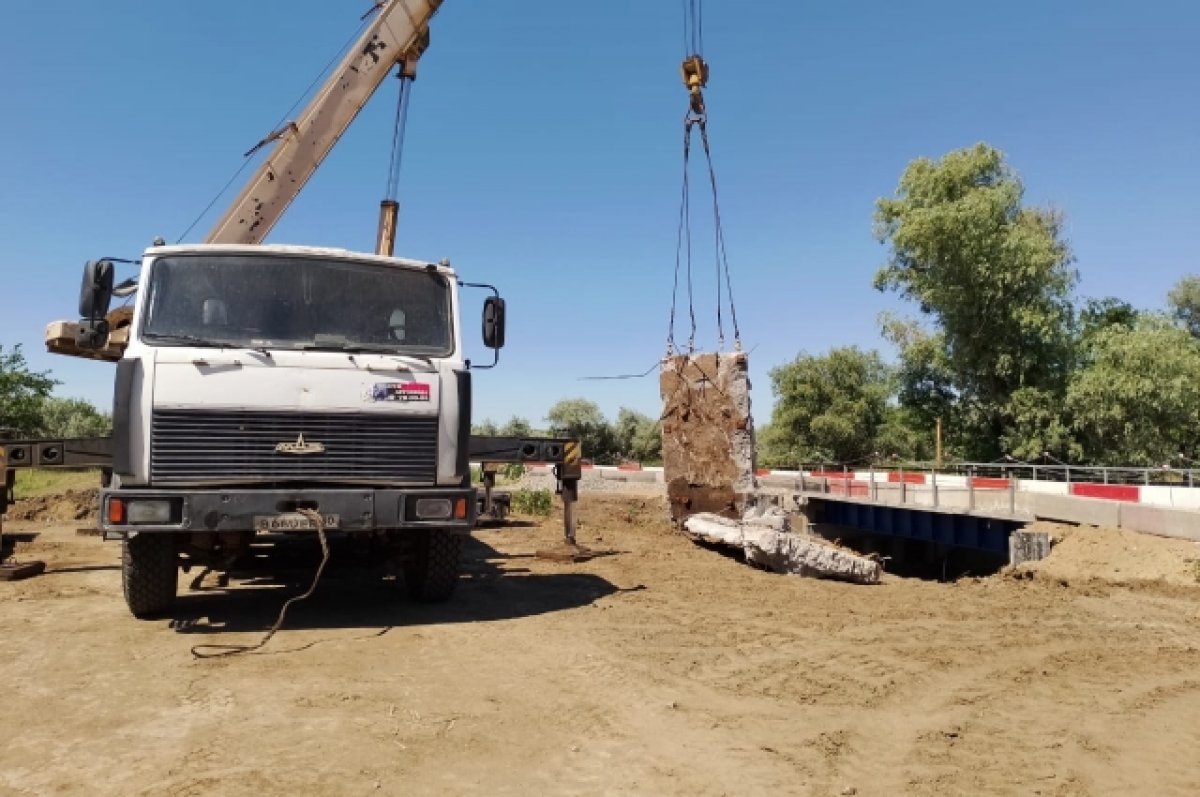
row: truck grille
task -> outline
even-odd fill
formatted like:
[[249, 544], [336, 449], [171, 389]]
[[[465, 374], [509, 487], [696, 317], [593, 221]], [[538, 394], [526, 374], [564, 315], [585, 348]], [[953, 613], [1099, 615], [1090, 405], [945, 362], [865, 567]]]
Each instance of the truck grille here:
[[[152, 416], [150, 469], [152, 484], [234, 483], [240, 481], [288, 481], [385, 482], [391, 484], [432, 484], [436, 481], [438, 418], [365, 414], [259, 412], [221, 412], [178, 410], [155, 410]], [[275, 447], [281, 443], [296, 443], [302, 434], [307, 445], [319, 444], [325, 448], [319, 453], [279, 453]]]

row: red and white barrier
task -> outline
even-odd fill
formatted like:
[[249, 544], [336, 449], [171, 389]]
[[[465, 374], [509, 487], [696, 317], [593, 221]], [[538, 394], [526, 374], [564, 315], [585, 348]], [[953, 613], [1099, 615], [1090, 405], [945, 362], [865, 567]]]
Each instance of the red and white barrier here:
[[[1200, 487], [1114, 484], [1087, 482], [1062, 482], [944, 474], [936, 474], [936, 484], [939, 490], [972, 490], [980, 492], [1008, 491], [1013, 482], [1017, 492], [1061, 495], [1193, 510], [1200, 510]], [[921, 491], [931, 491], [934, 483], [929, 473], [912, 471], [812, 471], [757, 469], [756, 476], [761, 479], [796, 480], [801, 478], [826, 480], [830, 494], [869, 498], [872, 480], [878, 489], [896, 489], [901, 485]], [[639, 463], [625, 463], [618, 466], [595, 466], [585, 463], [584, 470], [609, 478], [620, 478], [623, 474], [636, 473], [655, 474], [658, 481], [662, 481], [662, 466], [644, 466]], [[525, 464], [529, 472], [550, 474], [553, 466], [547, 463], [531, 462]]]

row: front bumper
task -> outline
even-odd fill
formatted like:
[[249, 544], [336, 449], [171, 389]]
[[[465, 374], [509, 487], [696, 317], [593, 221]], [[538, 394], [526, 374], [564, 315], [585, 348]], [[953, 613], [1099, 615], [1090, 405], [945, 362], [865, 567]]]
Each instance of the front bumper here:
[[[262, 489], [224, 490], [187, 489], [130, 489], [101, 490], [100, 527], [105, 532], [241, 532], [255, 530], [255, 519], [294, 512], [299, 508], [309, 508], [323, 515], [338, 515], [340, 531], [353, 532], [436, 528], [466, 534], [475, 525], [476, 499], [474, 488], [336, 489]], [[141, 499], [169, 500], [172, 505], [171, 519], [165, 523], [110, 522], [110, 501], [120, 498], [127, 503]], [[423, 521], [415, 517], [416, 500], [423, 498], [448, 499], [455, 508], [461, 498], [465, 503], [465, 516]]]

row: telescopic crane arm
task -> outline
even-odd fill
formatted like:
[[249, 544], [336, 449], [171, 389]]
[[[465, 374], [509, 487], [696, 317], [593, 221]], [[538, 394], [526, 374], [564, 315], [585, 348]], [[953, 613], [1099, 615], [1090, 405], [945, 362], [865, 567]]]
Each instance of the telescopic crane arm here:
[[416, 61], [428, 45], [430, 21], [443, 0], [379, 0], [376, 16], [299, 117], [268, 136], [258, 147], [274, 141], [274, 148], [205, 239], [205, 243], [257, 244], [263, 241], [321, 163], [395, 65], [403, 62], [406, 74], [414, 74]]
[[[258, 244], [262, 242], [394, 66], [402, 63], [404, 76], [414, 77], [417, 61], [429, 43], [429, 23], [443, 0], [378, 0], [373, 8], [374, 18], [298, 118], [266, 137], [251, 152], [273, 143], [270, 153], [203, 241], [212, 244]], [[53, 321], [44, 333], [47, 349], [54, 353], [115, 362], [121, 359], [128, 342], [132, 308], [119, 306], [104, 319], [91, 319], [105, 324], [101, 347], [93, 341], [82, 342], [96, 332], [86, 332], [79, 322]]]

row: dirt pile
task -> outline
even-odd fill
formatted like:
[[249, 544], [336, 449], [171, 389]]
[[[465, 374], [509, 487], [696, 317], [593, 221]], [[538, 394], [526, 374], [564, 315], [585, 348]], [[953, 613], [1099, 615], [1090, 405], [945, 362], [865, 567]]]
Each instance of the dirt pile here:
[[59, 523], [83, 520], [94, 518], [98, 510], [99, 492], [96, 488], [83, 490], [69, 490], [63, 493], [36, 496], [19, 500], [10, 506], [5, 517], [11, 521], [29, 521], [51, 523]]
[[1027, 527], [1032, 530], [1050, 532], [1053, 543], [1050, 557], [1041, 561], [1024, 564], [1013, 570], [1018, 574], [1069, 582], [1095, 580], [1118, 584], [1163, 583], [1175, 586], [1200, 586], [1200, 543], [1156, 537], [1124, 530], [1039, 522]]

